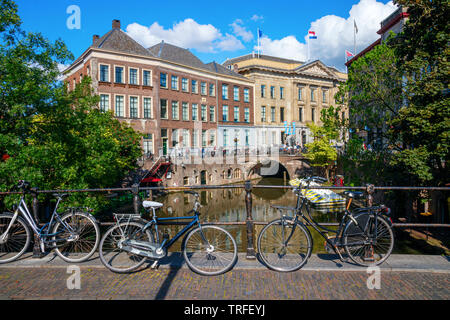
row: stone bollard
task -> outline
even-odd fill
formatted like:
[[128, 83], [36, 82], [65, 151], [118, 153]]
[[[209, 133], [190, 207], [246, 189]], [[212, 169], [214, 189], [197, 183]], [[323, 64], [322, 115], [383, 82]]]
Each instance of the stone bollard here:
[[[40, 224], [39, 213], [39, 204], [37, 194], [37, 188], [31, 188], [31, 194], [33, 199], [32, 202], [32, 209], [35, 221], [38, 226]], [[44, 254], [41, 250], [40, 245], [40, 241], [38, 236], [35, 232], [34, 235], [34, 240], [33, 253], [32, 257], [35, 258], [41, 258], [45, 255]]]
[[256, 259], [254, 247], [254, 227], [252, 215], [252, 187], [251, 183], [248, 179], [245, 183], [245, 188], [246, 194], [245, 198], [246, 206], [247, 218], [246, 222], [247, 232], [247, 252], [246, 259], [247, 259], [251, 260]]
[[139, 184], [133, 184], [132, 186], [133, 200], [133, 205], [135, 215], [140, 213], [140, 208], [141, 202], [139, 196]]
[[366, 191], [368, 195], [367, 200], [367, 205], [368, 207], [372, 207], [373, 205], [373, 198], [374, 190], [374, 185], [372, 184], [367, 184], [366, 187], [367, 187]]

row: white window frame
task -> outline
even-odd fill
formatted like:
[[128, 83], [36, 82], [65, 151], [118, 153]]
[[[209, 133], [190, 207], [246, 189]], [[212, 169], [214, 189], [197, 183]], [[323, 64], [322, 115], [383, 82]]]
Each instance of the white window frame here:
[[[114, 83], [122, 84], [126, 84], [127, 83], [126, 74], [126, 67], [122, 65], [114, 65]], [[117, 82], [116, 79], [116, 67], [120, 67], [123, 68], [123, 75], [124, 81], [122, 82]]]
[[[147, 86], [153, 87], [153, 74], [152, 70], [148, 69], [142, 69], [142, 85]], [[146, 71], [150, 72], [150, 80], [149, 85], [144, 85], [144, 72]]]
[[[190, 120], [189, 113], [189, 103], [187, 102], [181, 102], [181, 120], [184, 121], [188, 121]], [[184, 111], [183, 105], [186, 105], [187, 107], [187, 119], [184, 119], [184, 114], [183, 109]]]
[[[182, 77], [181, 80], [181, 90], [182, 92], [186, 92], [189, 93], [189, 89], [190, 87], [189, 82], [190, 84], [189, 78]], [[186, 90], [183, 90], [183, 79], [187, 80], [187, 85]]]
[[[168, 73], [164, 72], [160, 72], [159, 83], [160, 88], [168, 89], [169, 88], [168, 81], [169, 83], [168, 78]], [[166, 86], [164, 87], [165, 86], [161, 86], [161, 74], [165, 74], [166, 76]]]
[[[106, 111], [111, 111], [111, 94], [109, 93], [99, 93], [100, 98], [100, 100], [102, 95], [107, 96], [108, 96], [108, 110]], [[101, 112], [101, 99], [99, 102], [99, 109]]]
[[98, 77], [99, 81], [104, 82], [100, 80], [101, 74], [101, 66], [107, 66], [108, 68], [108, 81], [106, 82], [111, 82], [111, 65], [109, 64], [99, 63]]
[[[140, 85], [139, 72], [139, 68], [131, 67], [129, 67], [128, 70], [129, 84], [136, 85]], [[137, 83], [133, 84], [131, 82], [131, 70], [136, 70], [136, 79]]]
[[[143, 96], [142, 99], [142, 118], [145, 119], [154, 119], [153, 102], [153, 97], [149, 96]], [[145, 107], [144, 99], [148, 99], [146, 98], [150, 99], [150, 118], [145, 118], [144, 105]]]
[[[126, 95], [120, 94], [115, 94], [114, 97], [114, 116], [116, 117], [125, 118], [126, 116]], [[123, 107], [122, 112], [123, 110], [123, 114], [122, 116], [118, 116], [116, 112], [117, 110], [117, 97], [119, 96], [123, 97]]]
[[[139, 113], [140, 101], [139, 96], [133, 95], [129, 95], [128, 98], [128, 106], [129, 116], [128, 118], [132, 119], [136, 119], [140, 118], [140, 111]], [[131, 98], [136, 98], [137, 106], [137, 116], [136, 118], [132, 118], [131, 115]]]
[[[179, 79], [180, 81], [180, 77], [177, 75], [171, 75], [170, 80], [171, 86], [170, 84], [170, 89], [173, 90], [179, 91], [180, 86]], [[172, 83], [173, 85], [173, 78], [176, 78], [176, 88], [173, 88]]]

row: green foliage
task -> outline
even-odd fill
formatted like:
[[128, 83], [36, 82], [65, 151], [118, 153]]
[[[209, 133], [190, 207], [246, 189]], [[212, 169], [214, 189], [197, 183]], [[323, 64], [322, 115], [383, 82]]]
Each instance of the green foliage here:
[[[40, 189], [72, 189], [110, 187], [116, 185], [128, 172], [136, 167], [136, 159], [141, 155], [140, 142], [140, 135], [126, 125], [113, 118], [112, 114], [99, 112], [95, 106], [99, 103], [99, 97], [93, 94], [90, 77], [86, 77], [69, 93], [61, 81], [58, 65], [74, 58], [61, 40], [52, 43], [39, 34], [27, 33], [20, 30], [16, 7], [12, 1], [1, 0], [2, 12], [0, 26], [1, 35], [5, 41], [0, 46], [0, 85], [2, 89], [0, 93], [0, 155], [7, 154], [11, 157], [5, 161], [0, 161], [0, 190], [7, 191], [21, 179], [27, 180]], [[65, 201], [65, 204], [89, 206], [95, 209], [101, 206], [103, 200], [97, 195], [78, 194]], [[12, 199], [7, 198], [5, 202], [10, 206]]]

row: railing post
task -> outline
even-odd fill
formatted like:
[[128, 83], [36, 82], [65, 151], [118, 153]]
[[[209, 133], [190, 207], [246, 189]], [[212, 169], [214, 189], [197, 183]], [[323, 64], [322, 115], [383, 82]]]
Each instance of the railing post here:
[[139, 184], [133, 184], [132, 186], [133, 200], [134, 213], [137, 214], [139, 214], [140, 210], [140, 204], [139, 193]]
[[368, 195], [367, 200], [367, 206], [369, 207], [373, 206], [373, 202], [374, 186], [373, 184], [367, 184], [366, 187], [367, 187], [366, 191]]
[[256, 259], [254, 247], [254, 227], [252, 215], [252, 187], [251, 183], [248, 179], [245, 183], [245, 188], [246, 194], [245, 198], [246, 206], [247, 217], [246, 221], [247, 233], [247, 253], [246, 258], [250, 260], [255, 259]]
[[[39, 204], [37, 194], [37, 188], [31, 188], [31, 194], [33, 199], [32, 202], [32, 209], [35, 220], [38, 226], [40, 224], [39, 213]], [[34, 239], [33, 254], [32, 258], [41, 258], [45, 255], [44, 254], [41, 250], [40, 245], [40, 240], [37, 234], [34, 233]]]

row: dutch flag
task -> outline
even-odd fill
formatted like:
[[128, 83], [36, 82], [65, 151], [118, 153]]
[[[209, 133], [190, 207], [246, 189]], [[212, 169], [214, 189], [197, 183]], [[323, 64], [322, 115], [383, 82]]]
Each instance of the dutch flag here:
[[317, 39], [317, 37], [314, 31], [310, 31], [308, 32], [309, 34], [309, 39]]

